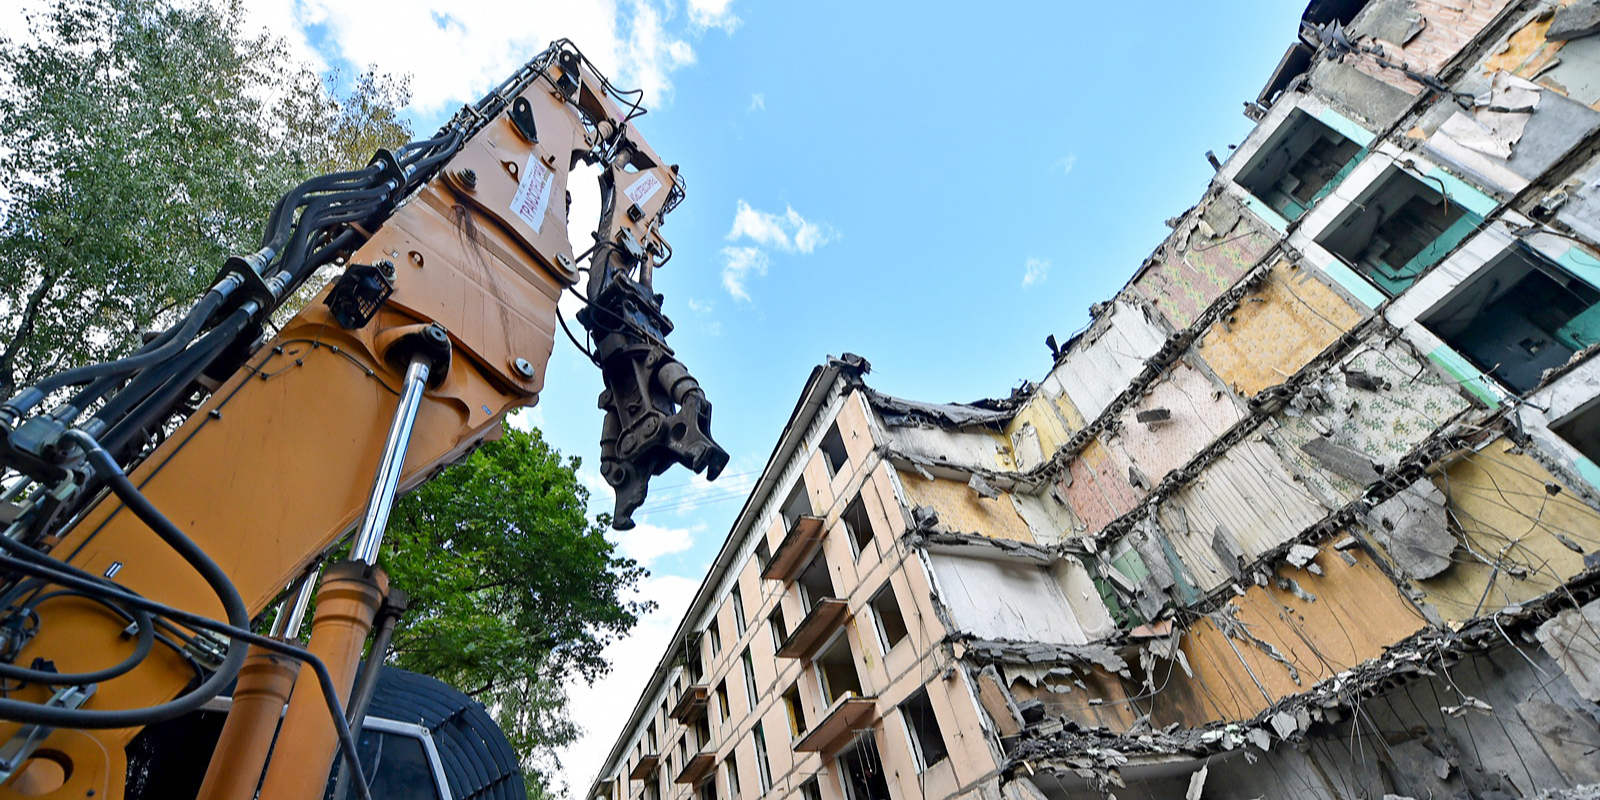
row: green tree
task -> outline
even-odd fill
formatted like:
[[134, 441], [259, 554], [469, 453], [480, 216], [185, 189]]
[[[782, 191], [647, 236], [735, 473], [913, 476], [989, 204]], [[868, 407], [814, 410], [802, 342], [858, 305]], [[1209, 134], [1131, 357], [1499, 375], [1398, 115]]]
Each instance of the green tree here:
[[162, 0], [61, 0], [30, 18], [28, 41], [0, 40], [0, 396], [67, 366], [112, 358], [132, 347], [163, 311], [184, 304], [206, 287], [228, 255], [253, 250], [267, 213], [285, 189], [311, 175], [365, 163], [376, 144], [405, 142], [411, 131], [395, 110], [408, 100], [406, 82], [371, 73], [358, 77], [349, 96], [339, 97], [310, 69], [292, 64], [281, 40], [243, 30], [240, 0], [175, 4]]
[[531, 770], [530, 785], [547, 783], [555, 749], [574, 741], [579, 730], [567, 714], [561, 686], [569, 679], [595, 680], [609, 668], [601, 653], [606, 645], [629, 632], [651, 605], [626, 599], [647, 572], [632, 560], [617, 555], [604, 533], [608, 520], [590, 522], [586, 516], [588, 490], [576, 477], [578, 458], [563, 459], [538, 434], [507, 427], [502, 435], [408, 495], [396, 505], [385, 539], [385, 564], [394, 586], [410, 593], [411, 607], [395, 635], [393, 659], [399, 666], [439, 677], [466, 691], [492, 709]]

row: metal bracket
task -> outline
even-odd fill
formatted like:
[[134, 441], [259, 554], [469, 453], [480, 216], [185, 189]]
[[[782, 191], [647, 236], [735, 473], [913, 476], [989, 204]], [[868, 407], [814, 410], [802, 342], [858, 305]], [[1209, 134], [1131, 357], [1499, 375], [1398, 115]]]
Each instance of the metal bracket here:
[[[39, 745], [53, 732], [54, 728], [45, 725], [29, 724], [21, 727], [0, 749], [0, 784], [9, 780], [23, 764], [27, 762]], [[82, 686], [73, 686], [60, 689], [46, 702], [45, 706], [69, 709], [80, 708], [95, 692], [97, 687], [94, 683]]]

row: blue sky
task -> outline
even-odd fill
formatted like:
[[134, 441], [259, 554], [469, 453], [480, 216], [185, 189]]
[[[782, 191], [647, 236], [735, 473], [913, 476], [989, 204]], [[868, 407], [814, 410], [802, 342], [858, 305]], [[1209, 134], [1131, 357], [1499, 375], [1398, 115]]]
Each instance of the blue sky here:
[[[1140, 3], [752, 2], [748, 0], [486, 0], [469, 4], [430, 1], [244, 0], [252, 23], [284, 36], [300, 58], [348, 72], [363, 64], [413, 76], [415, 129], [429, 133], [456, 107], [479, 96], [553, 38], [570, 37], [622, 85], [644, 87], [650, 112], [637, 127], [666, 160], [680, 164], [690, 191], [665, 228], [676, 257], [656, 278], [678, 329], [671, 342], [715, 403], [714, 434], [734, 457], [723, 481], [709, 487], [678, 470], [659, 478], [639, 528], [618, 541], [654, 572], [643, 591], [663, 606], [612, 652], [618, 668], [596, 687], [572, 687], [574, 712], [591, 734], [564, 755], [566, 779], [578, 793], [586, 788], [724, 536], [814, 365], [846, 350], [870, 359], [873, 385], [892, 394], [939, 402], [1005, 395], [1023, 379], [1040, 379], [1050, 366], [1045, 335], [1063, 340], [1086, 322], [1088, 305], [1109, 298], [1168, 232], [1163, 222], [1196, 202], [1211, 174], [1205, 151], [1222, 156], [1251, 129], [1240, 103], [1255, 96], [1295, 34], [1304, 0]], [[610, 506], [597, 475], [599, 374], [566, 342], [558, 340], [540, 407], [527, 415], [562, 452], [581, 456], [600, 511]], [[0, 27], [15, 29], [14, 11], [5, 11]]]

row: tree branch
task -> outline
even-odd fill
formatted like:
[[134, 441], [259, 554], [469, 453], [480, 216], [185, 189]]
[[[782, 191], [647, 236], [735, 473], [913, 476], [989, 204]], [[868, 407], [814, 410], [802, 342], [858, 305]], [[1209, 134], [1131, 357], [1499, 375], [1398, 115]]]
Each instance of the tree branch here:
[[60, 278], [59, 273], [45, 276], [38, 287], [29, 296], [16, 331], [0, 356], [0, 395], [9, 397], [16, 388], [16, 383], [14, 369], [16, 358], [20, 350], [33, 335], [43, 301]]

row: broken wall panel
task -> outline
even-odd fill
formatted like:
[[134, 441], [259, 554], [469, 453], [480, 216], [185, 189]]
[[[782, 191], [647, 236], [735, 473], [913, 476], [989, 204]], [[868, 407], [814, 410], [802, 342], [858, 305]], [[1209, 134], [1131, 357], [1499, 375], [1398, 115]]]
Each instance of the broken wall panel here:
[[1426, 365], [1403, 341], [1373, 336], [1358, 346], [1355, 351], [1306, 385], [1273, 420], [1286, 459], [1297, 472], [1313, 481], [1319, 490], [1340, 505], [1351, 500], [1379, 477], [1379, 471], [1393, 466], [1444, 423], [1469, 406], [1454, 385]]
[[1008, 539], [1033, 544], [1035, 540], [1029, 526], [1003, 494], [999, 499], [983, 498], [965, 482], [937, 477], [930, 480], [913, 471], [899, 470], [899, 476], [907, 502], [911, 507], [928, 506], [937, 512], [939, 521], [937, 529], [960, 533], [976, 533], [987, 537]]
[[1058, 488], [1089, 533], [1095, 533], [1136, 506], [1145, 493], [1130, 484], [1125, 464], [1114, 457], [1099, 437], [1090, 440], [1067, 466], [1067, 474], [1058, 483]]
[[1080, 726], [1092, 729], [1101, 728], [1117, 733], [1127, 732], [1135, 727], [1144, 714], [1140, 699], [1142, 687], [1115, 674], [1096, 664], [1079, 663], [1007, 664], [1002, 667], [1011, 694], [1018, 703], [1039, 702], [1045, 715], [1065, 718]]
[[1059, 449], [1082, 424], [1080, 416], [1076, 428], [1068, 415], [1064, 414], [1059, 404], [1043, 388], [1037, 388], [1028, 400], [1005, 427], [1004, 434], [1010, 442], [1013, 460], [1018, 470], [1027, 471], [1035, 468]]
[[1089, 330], [1073, 343], [1045, 382], [1047, 387], [1053, 383], [1061, 388], [1085, 419], [1096, 419], [1144, 368], [1146, 360], [1155, 355], [1166, 341], [1168, 334], [1156, 320], [1157, 313], [1124, 297], [1114, 301], [1094, 320]]
[[[1328, 511], [1310, 491], [1287, 470], [1271, 444], [1258, 436], [1251, 436], [1222, 454], [1158, 508], [1159, 523], [1199, 591], [1207, 593], [1237, 578], [1237, 570], [1224, 563], [1218, 550], [1237, 552], [1248, 565], [1272, 549], [1294, 537], [1325, 516]], [[1219, 538], [1232, 546], [1219, 548]]]
[[1243, 408], [1222, 391], [1205, 373], [1181, 359], [1149, 387], [1148, 393], [1119, 414], [1110, 434], [1105, 437], [1107, 448], [1126, 476], [1136, 474], [1149, 486], [1155, 486], [1172, 470], [1186, 463], [1244, 416]]
[[1504, 70], [1522, 78], [1528, 79], [1586, 106], [1600, 106], [1600, 40], [1591, 29], [1587, 34], [1580, 18], [1586, 16], [1591, 22], [1595, 16], [1592, 1], [1569, 2], [1551, 14], [1536, 9], [1482, 64], [1480, 69], [1485, 72]]
[[1195, 349], [1217, 376], [1247, 398], [1270, 386], [1280, 384], [1299, 371], [1340, 336], [1363, 319], [1364, 314], [1318, 278], [1314, 269], [1300, 268], [1292, 262], [1281, 261], [1273, 266], [1261, 283], [1235, 309], [1207, 328]]
[[1463, 621], [1527, 602], [1554, 590], [1585, 569], [1585, 554], [1600, 551], [1600, 514], [1573, 496], [1543, 467], [1504, 438], [1471, 452], [1444, 466], [1432, 480], [1446, 498], [1450, 527], [1461, 543], [1453, 556], [1454, 565], [1431, 579], [1411, 581], [1421, 593], [1421, 601], [1433, 607], [1446, 622]]
[[[1227, 787], [1219, 796], [1342, 800], [1354, 797], [1462, 798], [1467, 797], [1582, 797], [1584, 791], [1557, 791], [1600, 781], [1595, 753], [1600, 747], [1600, 728], [1562, 680], [1549, 680], [1558, 668], [1537, 649], [1505, 646], [1446, 663], [1436, 654], [1413, 655], [1406, 683], [1361, 701], [1357, 710], [1329, 710], [1304, 745], [1289, 746], [1271, 740], [1269, 753], [1255, 752], [1256, 758], [1211, 759], [1208, 787]], [[1153, 796], [1181, 796], [1185, 785], [1180, 779], [1167, 788], [1153, 783], [1148, 788]], [[1484, 709], [1460, 710], [1463, 697], [1481, 701]]]
[[1020, 491], [1010, 492], [1007, 496], [1018, 514], [1030, 527], [1035, 543], [1046, 546], [1056, 545], [1076, 534], [1083, 525], [1064, 500], [1058, 498], [1058, 493], [1046, 489], [1036, 494], [1028, 494]]
[[1186, 218], [1135, 278], [1132, 286], [1144, 298], [1156, 306], [1176, 330], [1186, 329], [1223, 293], [1251, 270], [1276, 240], [1276, 234], [1253, 217], [1243, 213], [1237, 200], [1227, 195], [1216, 196], [1199, 214]]
[[[1414, 72], [1424, 75], [1437, 75], [1442, 67], [1459, 53], [1509, 4], [1511, 0], [1372, 0], [1350, 27], [1351, 38], [1379, 44], [1383, 49], [1383, 60], [1393, 64], [1404, 63]], [[1381, 65], [1377, 56], [1367, 53], [1354, 53], [1349, 57], [1355, 68], [1381, 82], [1414, 96], [1422, 93], [1425, 88], [1399, 70]]]
[[957, 631], [983, 639], [1080, 644], [1090, 640], [1061, 587], [1047, 567], [1029, 562], [967, 557], [931, 551], [927, 556], [937, 580], [939, 597]]
[[1011, 458], [1003, 437], [998, 432], [979, 427], [960, 429], [915, 425], [885, 426], [885, 433], [889, 440], [889, 447], [895, 453], [927, 465], [945, 464], [960, 468], [987, 470], [1009, 467]]
[[1267, 587], [1251, 586], [1220, 610], [1204, 617], [1186, 631], [1181, 645], [1194, 676], [1190, 677], [1180, 668], [1157, 675], [1157, 683], [1166, 685], [1150, 699], [1151, 723], [1158, 728], [1175, 722], [1191, 728], [1213, 722], [1250, 719], [1283, 698], [1300, 693], [1344, 670], [1381, 655], [1386, 647], [1420, 630], [1427, 623], [1420, 613], [1368, 555], [1352, 549], [1352, 563], [1325, 548], [1313, 560], [1322, 575], [1284, 564], [1273, 575], [1293, 583], [1310, 601], [1273, 581]]

